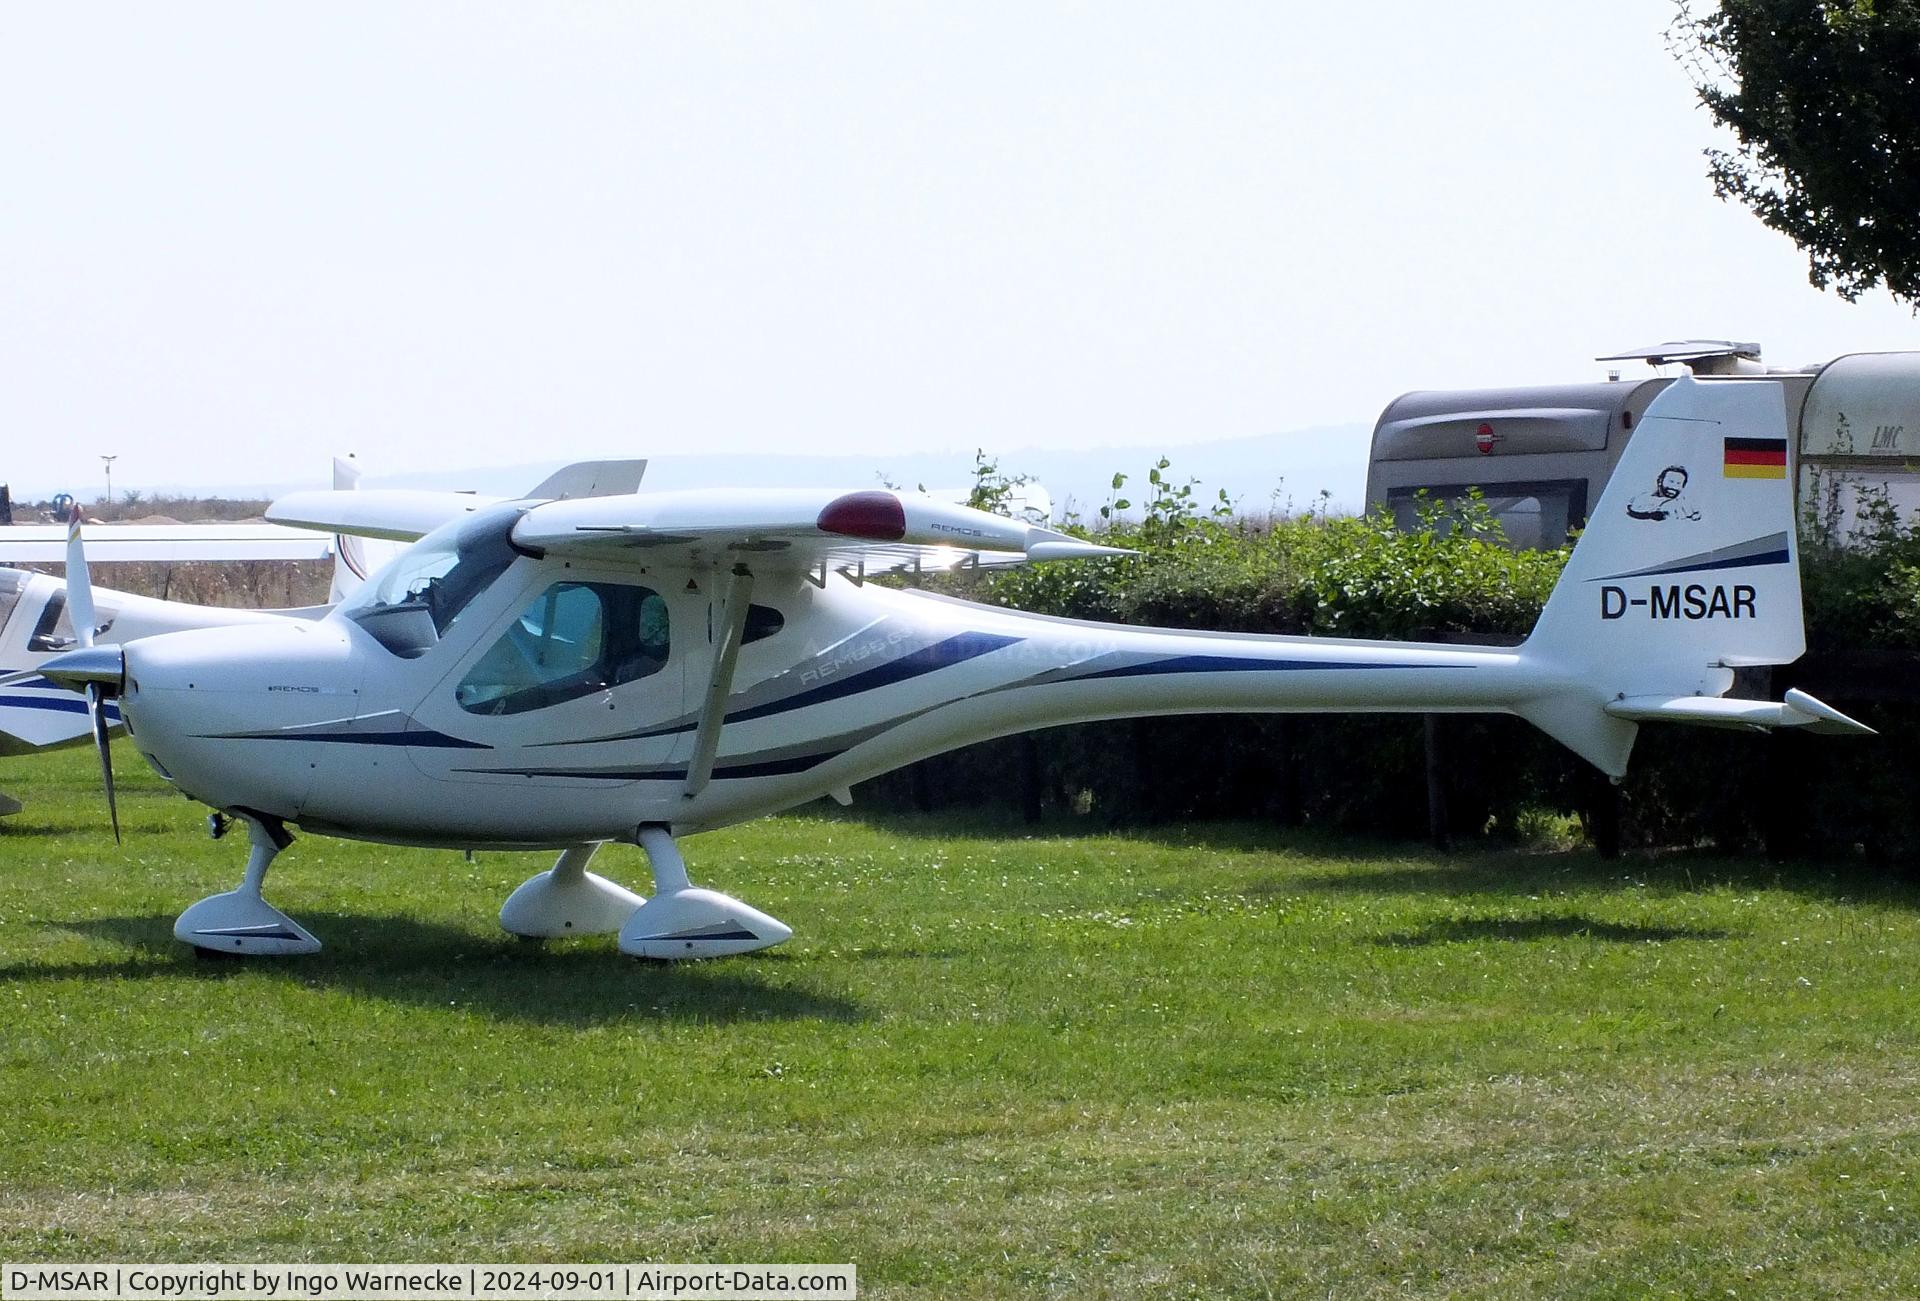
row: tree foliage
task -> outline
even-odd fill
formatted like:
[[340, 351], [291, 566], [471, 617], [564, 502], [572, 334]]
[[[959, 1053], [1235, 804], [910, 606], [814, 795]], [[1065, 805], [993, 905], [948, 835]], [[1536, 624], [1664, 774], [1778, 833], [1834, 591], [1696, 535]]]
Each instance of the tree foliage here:
[[1738, 139], [1735, 149], [1708, 149], [1709, 173], [1719, 197], [1738, 199], [1767, 224], [1792, 238], [1809, 256], [1811, 282], [1851, 301], [1879, 285], [1920, 308], [1920, 0], [1722, 0], [1706, 9], [1695, 0], [1677, 0], [1679, 11], [1669, 31], [1670, 46], [1689, 70], [1704, 106]]

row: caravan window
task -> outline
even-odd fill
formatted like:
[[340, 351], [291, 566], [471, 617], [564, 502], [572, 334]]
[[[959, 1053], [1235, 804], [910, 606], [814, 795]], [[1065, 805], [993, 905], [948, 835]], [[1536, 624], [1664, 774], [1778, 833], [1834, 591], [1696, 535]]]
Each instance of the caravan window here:
[[[1583, 480], [1483, 485], [1482, 490], [1487, 507], [1503, 528], [1510, 545], [1520, 549], [1544, 549], [1565, 546], [1570, 530], [1585, 526], [1587, 485]], [[1439, 500], [1451, 505], [1466, 499], [1467, 485], [1448, 485], [1424, 489], [1409, 487], [1390, 490], [1387, 502], [1398, 528], [1407, 532], [1419, 528], [1421, 503]]]

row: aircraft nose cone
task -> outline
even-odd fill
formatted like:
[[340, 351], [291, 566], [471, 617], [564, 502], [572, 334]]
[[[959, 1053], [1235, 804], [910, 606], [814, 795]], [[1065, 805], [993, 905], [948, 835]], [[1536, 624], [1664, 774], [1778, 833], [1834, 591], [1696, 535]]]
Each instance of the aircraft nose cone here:
[[243, 807], [296, 821], [320, 771], [337, 761], [340, 747], [309, 739], [311, 728], [357, 713], [358, 666], [347, 634], [330, 624], [287, 621], [177, 632], [139, 639], [126, 648], [126, 688], [120, 701], [133, 744], [152, 766], [181, 791], [215, 808]]
[[125, 656], [121, 646], [98, 646], [70, 651], [42, 663], [38, 670], [42, 675], [65, 688], [81, 692], [88, 684], [100, 684], [118, 692], [123, 686], [125, 677]]

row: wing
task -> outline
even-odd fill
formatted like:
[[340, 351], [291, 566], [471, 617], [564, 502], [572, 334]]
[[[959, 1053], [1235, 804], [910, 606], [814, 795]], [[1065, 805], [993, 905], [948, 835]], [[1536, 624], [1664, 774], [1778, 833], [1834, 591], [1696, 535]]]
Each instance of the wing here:
[[[276, 499], [265, 513], [270, 522], [336, 534], [412, 543], [445, 523], [509, 499], [458, 492], [399, 489], [337, 489], [330, 491], [302, 491]], [[544, 500], [630, 494], [637, 487], [648, 463], [644, 460], [610, 460], [574, 463], [559, 470], [529, 492], [524, 500]]]
[[[307, 530], [412, 543], [446, 522], [498, 503], [502, 499], [465, 493], [406, 489], [305, 490], [278, 498], [267, 508], [266, 517], [276, 524], [290, 526], [290, 531]], [[87, 539], [90, 555], [95, 544], [91, 536]]]
[[[302, 530], [273, 524], [214, 523], [182, 525], [90, 525], [87, 537], [87, 555], [91, 560], [159, 562], [320, 559], [330, 554], [327, 540]], [[0, 564], [65, 562], [67, 526], [63, 525], [18, 525], [0, 527]]]
[[700, 568], [752, 560], [756, 569], [801, 572], [839, 570], [858, 575], [1012, 565], [1036, 561], [1123, 555], [1129, 552], [1087, 542], [1061, 532], [916, 494], [877, 490], [843, 492], [797, 489], [674, 492], [553, 502], [531, 507], [514, 526], [513, 542], [530, 550], [606, 560], [623, 559], [661, 566]]

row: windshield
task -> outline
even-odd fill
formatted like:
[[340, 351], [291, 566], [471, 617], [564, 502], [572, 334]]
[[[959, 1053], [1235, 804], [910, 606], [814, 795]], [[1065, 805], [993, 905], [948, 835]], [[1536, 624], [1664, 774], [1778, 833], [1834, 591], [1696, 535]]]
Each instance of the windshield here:
[[408, 646], [387, 646], [399, 654], [417, 653], [448, 630], [470, 603], [510, 566], [519, 553], [511, 543], [511, 531], [523, 508], [502, 507], [452, 521], [428, 534], [382, 569], [355, 595], [342, 604], [341, 611], [388, 644], [388, 633], [402, 636]]

